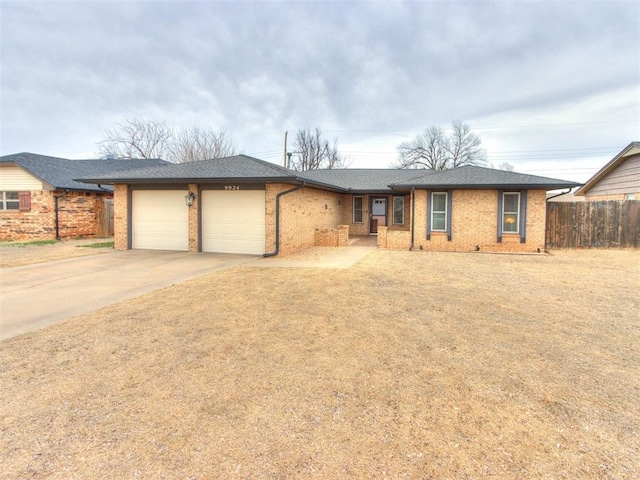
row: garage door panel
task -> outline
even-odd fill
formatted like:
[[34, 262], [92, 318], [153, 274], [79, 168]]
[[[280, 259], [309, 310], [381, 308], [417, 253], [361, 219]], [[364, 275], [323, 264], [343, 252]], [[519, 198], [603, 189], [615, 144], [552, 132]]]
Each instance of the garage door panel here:
[[203, 251], [208, 252], [258, 254], [263, 254], [265, 250], [265, 192], [261, 190], [253, 190], [249, 191], [202, 191], [202, 235]]
[[132, 231], [133, 248], [142, 249], [188, 251], [188, 209], [185, 204], [184, 197], [187, 191], [177, 190], [160, 190], [144, 191], [133, 191], [132, 200], [133, 206]]

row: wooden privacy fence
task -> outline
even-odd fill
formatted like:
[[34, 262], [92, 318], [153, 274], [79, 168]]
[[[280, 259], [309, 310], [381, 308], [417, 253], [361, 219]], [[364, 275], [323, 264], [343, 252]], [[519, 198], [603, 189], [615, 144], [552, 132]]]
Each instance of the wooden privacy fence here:
[[620, 201], [548, 202], [547, 209], [546, 242], [549, 248], [593, 248], [597, 247], [636, 248], [640, 247], [640, 200], [635, 200]]
[[114, 235], [114, 209], [113, 198], [96, 197], [96, 237], [110, 237]]

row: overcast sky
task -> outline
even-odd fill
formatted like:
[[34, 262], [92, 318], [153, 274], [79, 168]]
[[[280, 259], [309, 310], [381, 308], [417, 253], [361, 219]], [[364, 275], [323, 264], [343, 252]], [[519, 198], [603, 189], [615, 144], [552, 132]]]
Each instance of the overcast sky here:
[[27, 151], [69, 158], [91, 158], [97, 155], [96, 142], [117, 123], [134, 118], [156, 118], [176, 127], [196, 125], [226, 130], [246, 154], [278, 163], [282, 158], [284, 132], [319, 126], [329, 139], [337, 138], [341, 151], [351, 159], [351, 167], [386, 167], [397, 158], [396, 147], [431, 125], [448, 128], [453, 120], [465, 121], [480, 135], [492, 163], [510, 162], [518, 171], [583, 182], [633, 140], [640, 140], [640, 2], [632, 1], [300, 2], [81, 1], [17, 2], [0, 0], [1, 30], [1, 155]]

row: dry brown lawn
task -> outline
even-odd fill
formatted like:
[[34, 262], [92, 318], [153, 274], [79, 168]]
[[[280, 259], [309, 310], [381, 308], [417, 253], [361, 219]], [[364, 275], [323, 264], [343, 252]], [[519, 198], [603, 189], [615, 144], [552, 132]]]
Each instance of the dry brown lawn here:
[[235, 268], [158, 291], [0, 344], [1, 418], [0, 469], [3, 478], [429, 478], [631, 479], [640, 477], [640, 261], [638, 251], [562, 251], [540, 256], [375, 251], [353, 268], [342, 270], [299, 268]]
[[108, 241], [111, 239], [93, 238], [92, 239], [70, 240], [65, 240], [54, 244], [34, 245], [29, 245], [23, 246], [21, 242], [4, 242], [0, 243], [0, 267], [12, 267], [25, 265], [66, 259], [76, 257], [94, 255], [108, 251], [112, 251], [112, 248], [91, 248], [81, 247], [84, 245], [89, 245]]

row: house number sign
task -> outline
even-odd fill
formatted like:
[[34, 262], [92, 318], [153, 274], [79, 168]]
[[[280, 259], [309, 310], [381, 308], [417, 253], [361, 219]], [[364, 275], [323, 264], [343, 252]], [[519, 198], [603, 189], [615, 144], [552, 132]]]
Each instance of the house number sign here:
[[225, 185], [224, 188], [224, 190], [229, 190], [233, 191], [240, 190], [240, 186], [238, 185]]

